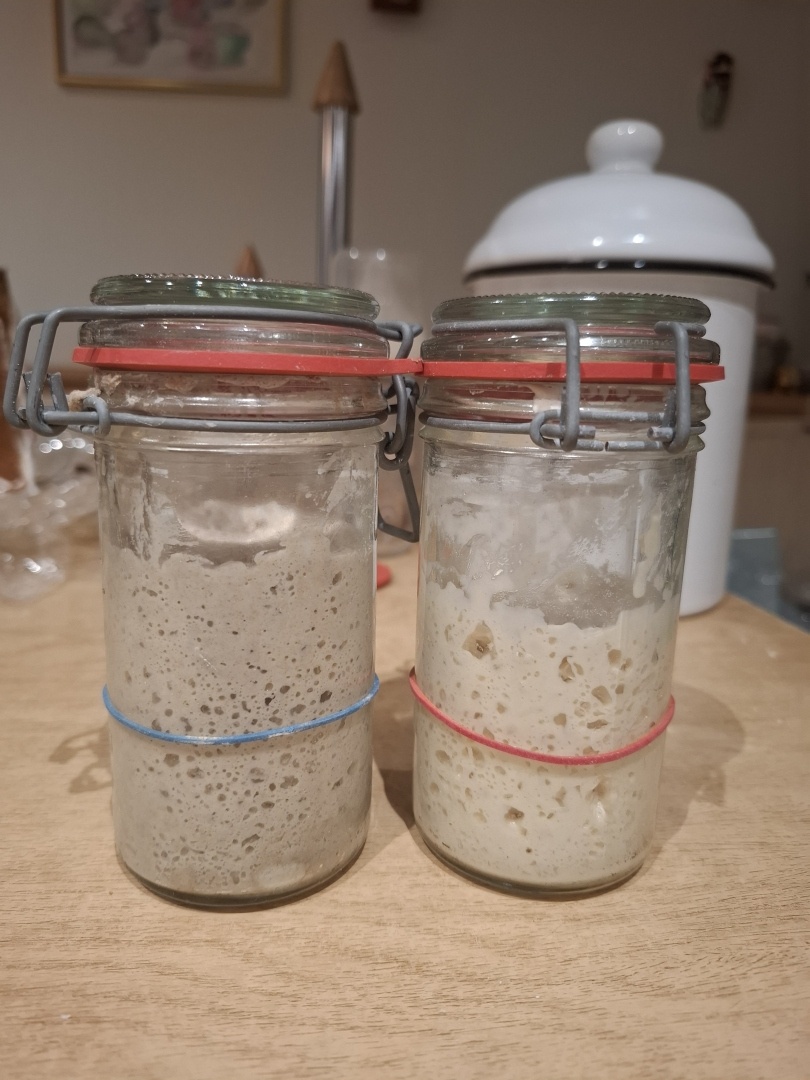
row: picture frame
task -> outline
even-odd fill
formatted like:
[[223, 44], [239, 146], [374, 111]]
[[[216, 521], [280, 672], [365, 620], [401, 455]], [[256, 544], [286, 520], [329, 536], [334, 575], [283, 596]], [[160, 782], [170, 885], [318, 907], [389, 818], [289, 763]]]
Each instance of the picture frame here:
[[421, 0], [371, 0], [371, 8], [374, 10], [397, 13], [410, 14], [418, 14], [421, 10]]
[[215, 94], [280, 95], [286, 91], [286, 45], [288, 0], [52, 0], [55, 28], [57, 81], [67, 87], [150, 90]]

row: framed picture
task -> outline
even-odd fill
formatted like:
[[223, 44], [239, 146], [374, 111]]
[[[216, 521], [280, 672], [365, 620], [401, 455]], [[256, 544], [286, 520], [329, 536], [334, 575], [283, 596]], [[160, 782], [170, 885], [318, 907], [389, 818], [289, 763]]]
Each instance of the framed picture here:
[[278, 94], [285, 92], [287, 0], [53, 0], [56, 29], [58, 81], [66, 86], [160, 90], [209, 93]]

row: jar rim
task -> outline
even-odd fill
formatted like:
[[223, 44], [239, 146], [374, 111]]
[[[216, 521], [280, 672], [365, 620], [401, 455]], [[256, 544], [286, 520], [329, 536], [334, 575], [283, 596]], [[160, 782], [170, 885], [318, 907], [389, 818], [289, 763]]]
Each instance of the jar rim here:
[[131, 303], [171, 303], [230, 304], [247, 307], [279, 308], [348, 316], [373, 321], [379, 314], [380, 306], [372, 295], [358, 290], [305, 283], [232, 276], [161, 273], [136, 273], [108, 276], [100, 279], [92, 289], [90, 297], [92, 304], [111, 305]]
[[434, 332], [441, 331], [440, 323], [462, 321], [493, 321], [532, 318], [571, 318], [580, 324], [605, 327], [650, 327], [658, 321], [675, 321], [689, 323], [706, 323], [711, 315], [710, 309], [699, 299], [663, 294], [629, 293], [588, 291], [564, 293], [519, 293], [466, 296], [443, 301], [433, 312]]

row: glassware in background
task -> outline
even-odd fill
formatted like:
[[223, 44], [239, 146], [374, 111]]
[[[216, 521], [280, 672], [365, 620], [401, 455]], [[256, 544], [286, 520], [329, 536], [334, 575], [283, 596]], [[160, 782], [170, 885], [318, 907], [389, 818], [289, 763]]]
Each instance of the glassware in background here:
[[27, 602], [37, 599], [64, 581], [70, 554], [69, 527], [83, 518], [96, 513], [97, 499], [92, 440], [70, 430], [53, 438], [43, 438], [32, 433], [13, 431], [22, 478], [12, 483], [0, 479], [0, 600]]
[[[329, 281], [338, 286], [364, 291], [374, 296], [380, 305], [380, 319], [415, 322], [424, 327], [429, 324], [422, 287], [423, 267], [422, 260], [414, 254], [382, 248], [362, 248], [352, 246], [337, 252], [332, 258], [329, 269]], [[399, 473], [380, 470], [378, 480], [379, 510], [385, 520], [401, 528], [410, 528], [410, 519]], [[386, 559], [406, 552], [412, 546], [406, 541], [378, 531], [377, 542], [378, 555]], [[411, 469], [418, 488], [421, 471], [421, 440], [415, 440], [411, 460]], [[418, 338], [412, 351], [418, 356], [419, 342]], [[393, 430], [392, 420], [385, 430]]]
[[[95, 513], [97, 502], [91, 441], [72, 431], [56, 438], [45, 438], [13, 428], [0, 416], [0, 600], [31, 601], [64, 582], [69, 551], [66, 527], [87, 515]], [[4, 383], [13, 326], [16, 320], [6, 272], [0, 269], [0, 383]]]

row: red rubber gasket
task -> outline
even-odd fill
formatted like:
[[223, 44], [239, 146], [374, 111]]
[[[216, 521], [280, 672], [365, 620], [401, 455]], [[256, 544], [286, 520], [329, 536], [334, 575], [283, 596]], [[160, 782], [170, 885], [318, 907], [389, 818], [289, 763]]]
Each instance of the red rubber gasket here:
[[[426, 377], [499, 381], [542, 382], [565, 382], [566, 364], [562, 362], [467, 361], [424, 361], [421, 373]], [[675, 364], [659, 362], [616, 362], [583, 362], [580, 366], [581, 382], [640, 383], [657, 383], [674, 384], [676, 380]], [[711, 364], [691, 364], [690, 369], [690, 382], [695, 383], [715, 382], [725, 379], [724, 367]]]
[[399, 374], [421, 374], [421, 361], [414, 359], [394, 359], [299, 355], [295, 354], [267, 354], [250, 352], [96, 347], [77, 347], [72, 355], [75, 363], [110, 369], [180, 372], [255, 374], [259, 373], [289, 375], [297, 374], [378, 377]]
[[410, 689], [416, 699], [432, 716], [457, 733], [475, 742], [501, 752], [526, 759], [556, 765], [582, 766], [595, 765], [616, 761], [633, 754], [648, 745], [664, 732], [674, 716], [675, 706], [674, 698], [670, 697], [666, 710], [656, 724], [637, 740], [618, 749], [597, 754], [582, 756], [558, 756], [519, 748], [491, 739], [463, 726], [450, 718], [426, 697], [416, 682], [415, 669], [411, 669], [409, 677]]

